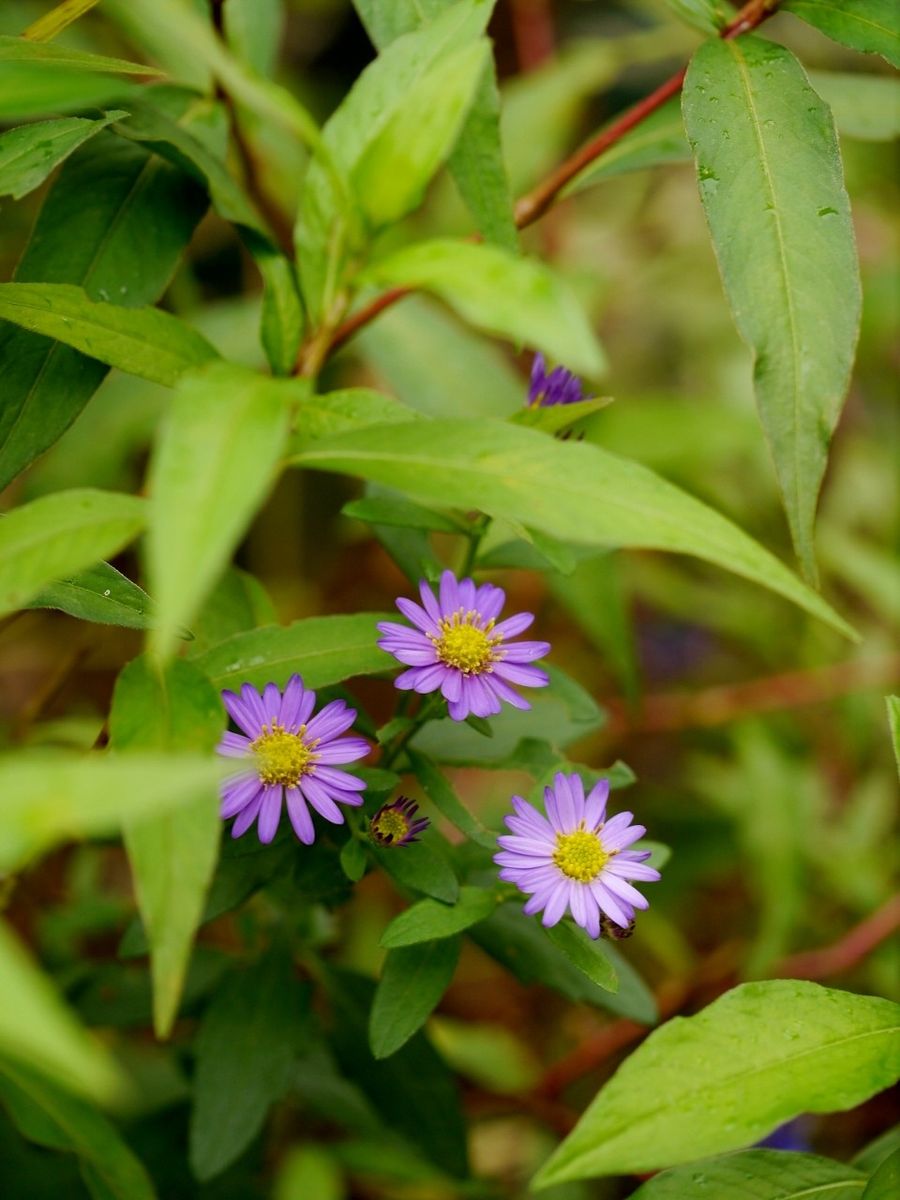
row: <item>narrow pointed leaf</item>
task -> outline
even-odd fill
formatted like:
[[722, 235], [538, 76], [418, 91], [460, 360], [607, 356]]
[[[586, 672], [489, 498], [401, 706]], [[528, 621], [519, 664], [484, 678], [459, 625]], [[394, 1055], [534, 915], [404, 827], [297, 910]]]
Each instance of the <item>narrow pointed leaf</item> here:
[[347, 472], [392, 487], [427, 503], [480, 509], [494, 516], [511, 518], [571, 542], [599, 546], [648, 547], [695, 555], [772, 589], [849, 636], [854, 636], [848, 626], [816, 593], [802, 584], [786, 567], [730, 521], [644, 467], [586, 443], [560, 442], [531, 430], [487, 420], [421, 421], [371, 429], [316, 443], [294, 459], [303, 466]]
[[92, 301], [81, 287], [65, 284], [0, 283], [0, 317], [31, 331], [52, 338], [108, 365], [160, 384], [173, 385], [187, 370], [220, 357], [205, 338], [172, 314], [152, 307], [124, 308], [112, 304]]
[[894, 0], [785, 0], [781, 7], [804, 20], [837, 42], [861, 52], [878, 54], [900, 69], [900, 25]]
[[188, 624], [212, 587], [275, 480], [288, 432], [290, 383], [272, 380], [223, 362], [186, 377], [175, 392], [171, 409], [161, 428], [150, 468], [147, 555], [150, 588], [158, 607], [158, 620], [152, 636], [154, 646], [163, 656], [172, 653], [179, 629]]
[[46, 42], [37, 41], [26, 38], [1, 35], [0, 40], [0, 62], [33, 62], [59, 65], [82, 71], [151, 76], [162, 74], [156, 68], [143, 64], [105, 56], [97, 55]]
[[454, 905], [448, 905], [432, 899], [421, 900], [394, 919], [381, 938], [381, 945], [390, 948], [404, 946], [449, 937], [483, 920], [496, 910], [497, 901], [493, 893], [482, 888], [462, 887]]
[[409, 947], [400, 947], [390, 950], [385, 960], [371, 1010], [369, 1024], [369, 1039], [372, 1052], [376, 1059], [386, 1058], [394, 1053], [418, 1031], [439, 1002], [453, 977], [460, 951], [459, 938], [448, 938]]
[[[158, 1037], [168, 1036], [177, 1012], [195, 932], [199, 925], [216, 862], [221, 824], [218, 815], [218, 789], [215, 782], [207, 782], [183, 805], [173, 811], [125, 825], [125, 843], [134, 879], [139, 911], [149, 939], [153, 985], [154, 1028]], [[184, 660], [176, 660], [162, 673], [142, 657], [126, 665], [117, 682], [110, 714], [110, 746], [118, 752], [141, 750], [212, 752], [225, 724], [225, 714], [219, 695], [200, 670]]]
[[895, 1082], [900, 1071], [900, 1007], [888, 1000], [828, 989], [810, 982], [780, 980], [740, 985], [694, 1016], [672, 1019], [649, 1036], [619, 1068], [532, 1182], [538, 1189], [569, 1180], [602, 1175], [644, 1172], [751, 1144], [802, 1112], [834, 1112], [853, 1107]]
[[82, 620], [136, 629], [147, 629], [152, 622], [152, 601], [145, 591], [108, 563], [101, 562], [68, 578], [49, 584], [28, 602], [27, 607], [55, 609]]
[[467, 321], [490, 332], [540, 348], [578, 372], [592, 376], [601, 374], [605, 366], [604, 355], [583, 311], [573, 293], [552, 270], [536, 260], [521, 258], [498, 247], [439, 239], [415, 244], [375, 263], [362, 273], [361, 280], [389, 287], [405, 287], [429, 292], [439, 297]]
[[74, 489], [39, 498], [0, 518], [0, 614], [23, 607], [46, 586], [117, 552], [140, 532], [146, 520], [146, 504], [140, 498], [90, 489]]
[[681, 1200], [689, 1194], [692, 1200], [864, 1200], [865, 1174], [851, 1166], [811, 1154], [759, 1149], [743, 1151], [713, 1159], [703, 1160], [660, 1173], [632, 1194], [631, 1200]]
[[696, 158], [700, 190], [726, 290], [738, 328], [755, 355], [754, 380], [761, 419], [770, 444], [796, 551], [808, 579], [816, 578], [813, 531], [817, 499], [827, 463], [828, 447], [847, 392], [858, 332], [861, 306], [858, 264], [837, 139], [830, 111], [811, 88], [801, 66], [787, 49], [755, 37], [708, 41], [695, 53], [684, 84], [683, 107], [686, 129]]
[[78, 117], [32, 123], [0, 134], [0, 195], [10, 195], [15, 199], [19, 199], [40, 185], [55, 168], [81, 145], [111, 123], [127, 115], [121, 111], [113, 111], [101, 119], [94, 120]]

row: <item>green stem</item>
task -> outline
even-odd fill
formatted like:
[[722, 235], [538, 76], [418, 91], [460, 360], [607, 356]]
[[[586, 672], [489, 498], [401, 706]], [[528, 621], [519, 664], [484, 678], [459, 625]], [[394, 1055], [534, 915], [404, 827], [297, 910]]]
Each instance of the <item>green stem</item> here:
[[385, 769], [389, 769], [395, 762], [401, 752], [416, 733], [430, 720], [437, 716], [441, 702], [439, 696], [430, 695], [423, 702], [407, 728], [400, 733], [386, 749], [380, 766]]
[[468, 543], [463, 560], [458, 572], [460, 578], [468, 577], [474, 568], [480, 545], [489, 528], [491, 521], [490, 517], [483, 515], [468, 534]]

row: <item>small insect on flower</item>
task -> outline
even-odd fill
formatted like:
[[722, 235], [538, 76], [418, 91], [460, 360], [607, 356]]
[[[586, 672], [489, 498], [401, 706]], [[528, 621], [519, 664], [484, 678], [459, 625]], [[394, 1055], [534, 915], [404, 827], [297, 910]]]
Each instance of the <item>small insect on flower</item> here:
[[528, 405], [532, 407], [545, 407], [575, 403], [591, 398], [584, 394], [581, 379], [559, 365], [548, 373], [543, 355], [538, 352], [533, 360], [528, 398]]
[[418, 837], [430, 824], [429, 819], [422, 817], [417, 818], [418, 806], [414, 800], [400, 795], [396, 800], [384, 805], [375, 813], [370, 822], [370, 835], [377, 844], [384, 847], [394, 847], [406, 845], [418, 841]]
[[556, 774], [553, 785], [545, 789], [546, 818], [520, 796], [511, 797], [515, 812], [504, 820], [513, 835], [498, 838], [501, 851], [493, 859], [501, 868], [499, 875], [531, 897], [523, 908], [529, 916], [543, 910], [543, 925], [555, 926], [567, 910], [591, 938], [598, 938], [607, 919], [623, 931], [630, 931], [635, 909], [646, 909], [649, 903], [628, 881], [658, 881], [660, 872], [644, 864], [651, 852], [626, 849], [645, 833], [645, 827], [631, 824], [633, 813], [622, 812], [606, 820], [605, 813], [610, 783], [602, 780], [585, 796], [582, 780], [577, 774]]
[[242, 685], [240, 695], [228, 690], [222, 692], [223, 704], [243, 733], [226, 732], [217, 748], [220, 755], [245, 760], [245, 768], [222, 784], [221, 818], [235, 818], [231, 836], [240, 837], [258, 820], [258, 837], [263, 844], [273, 841], [281, 818], [282, 800], [286, 799], [288, 815], [298, 839], [309, 846], [315, 839], [315, 831], [308, 804], [330, 823], [341, 824], [345, 819], [338, 805], [360, 806], [365, 782], [334, 766], [361, 759], [371, 747], [361, 736], [342, 737], [356, 719], [356, 712], [339, 699], [328, 704], [312, 719], [316, 695], [305, 687], [299, 675], [292, 675], [283, 692], [272, 682], [260, 693], [250, 684]]
[[450, 570], [443, 572], [437, 599], [427, 581], [420, 581], [421, 606], [405, 598], [397, 598], [397, 607], [416, 628], [386, 621], [377, 626], [383, 636], [377, 644], [409, 668], [394, 681], [397, 688], [423, 693], [440, 692], [448, 702], [450, 717], [462, 722], [470, 713], [483, 718], [500, 712], [502, 700], [522, 710], [531, 707], [510, 685], [542, 687], [550, 682], [545, 671], [529, 664], [549, 653], [549, 643], [538, 641], [508, 642], [531, 625], [534, 614], [521, 613], [496, 623], [505, 601], [505, 591], [488, 583], [477, 587], [470, 577], [458, 581]]

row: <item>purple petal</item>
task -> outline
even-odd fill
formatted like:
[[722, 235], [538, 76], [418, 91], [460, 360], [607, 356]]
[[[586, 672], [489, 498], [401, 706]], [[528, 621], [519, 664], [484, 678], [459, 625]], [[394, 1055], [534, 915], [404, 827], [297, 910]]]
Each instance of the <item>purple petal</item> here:
[[515, 663], [524, 663], [544, 657], [549, 653], [551, 648], [549, 643], [540, 641], [524, 641], [504, 644], [502, 648], [502, 657], [503, 661]]
[[308, 778], [314, 778], [319, 782], [328, 786], [351, 792], [364, 791], [366, 786], [364, 781], [355, 776], [343, 771], [327, 766], [317, 764]]
[[555, 834], [547, 818], [520, 796], [514, 794], [511, 799], [517, 816], [522, 820], [535, 828], [538, 833], [546, 837], [552, 842], [555, 838]]
[[261, 787], [255, 798], [242, 809], [237, 816], [232, 826], [231, 833], [232, 838], [237, 838], [241, 836], [247, 831], [257, 818], [263, 800], [265, 789]]
[[315, 831], [313, 822], [305, 801], [299, 789], [290, 787], [286, 792], [286, 799], [288, 815], [296, 835], [303, 844], [310, 845], [315, 842]]
[[396, 600], [396, 605], [403, 615], [425, 634], [438, 635], [440, 631], [437, 622], [430, 616], [426, 610], [411, 600], [401, 597]]
[[259, 815], [258, 830], [259, 840], [264, 844], [270, 843], [274, 838], [278, 828], [281, 812], [283, 789], [281, 785], [277, 785], [265, 788]]
[[228, 757], [245, 757], [251, 753], [251, 738], [228, 731], [223, 736], [216, 748], [218, 754]]
[[408, 666], [423, 666], [435, 664], [438, 660], [434, 646], [430, 644], [426, 646], [390, 645], [380, 641], [379, 646], [390, 653], [401, 663]]
[[252, 708], [247, 705], [243, 699], [230, 690], [226, 690], [221, 693], [223, 703], [230, 717], [248, 735], [254, 739], [261, 733], [260, 723], [257, 719]]
[[297, 674], [293, 674], [289, 679], [285, 687], [281, 700], [278, 718], [278, 723], [287, 730], [292, 731], [305, 693], [305, 689], [301, 677]]
[[414, 667], [398, 676], [394, 683], [395, 687], [402, 689], [412, 689], [422, 694], [438, 690], [448, 670], [442, 662], [430, 667]]
[[442, 617], [440, 606], [431, 587], [426, 580], [421, 580], [419, 586], [420, 596], [422, 600], [423, 606], [427, 614], [434, 623], [435, 630], [439, 628]]
[[598, 782], [591, 790], [586, 799], [585, 812], [585, 819], [586, 827], [593, 830], [597, 828], [604, 816], [610, 788], [609, 781], [605, 779]]
[[337, 764], [355, 761], [366, 756], [370, 750], [370, 746], [366, 739], [354, 736], [341, 738], [325, 744], [320, 748], [316, 750], [316, 762], [322, 764]]
[[278, 722], [281, 709], [282, 699], [281, 691], [275, 683], [270, 682], [265, 687], [262, 698], [262, 703], [265, 715], [265, 723], [270, 726]]
[[550, 896], [542, 917], [542, 922], [545, 927], [552, 927], [558, 923], [566, 911], [569, 895], [568, 880], [563, 879], [556, 886]]
[[516, 692], [493, 672], [485, 677], [485, 682], [499, 699], [508, 703], [519, 710], [530, 710], [531, 704]]
[[528, 398], [530, 403], [534, 403], [540, 396], [546, 385], [546, 373], [545, 360], [543, 354], [538, 351], [533, 359], [530, 378], [530, 382]]
[[595, 879], [588, 885], [602, 911], [611, 919], [622, 928], [627, 928], [632, 918], [632, 914], [606, 886], [601, 879]]
[[649, 901], [628, 882], [617, 875], [603, 871], [602, 881], [609, 890], [615, 894], [617, 898], [634, 908], [643, 910], [649, 908]]
[[441, 683], [441, 691], [444, 698], [450, 702], [458, 702], [462, 695], [462, 674], [459, 670], [448, 668], [447, 669]]
[[349, 708], [343, 700], [335, 700], [327, 705], [308, 723], [305, 738], [307, 742], [327, 740], [337, 736], [351, 727], [356, 718], [356, 710]]
[[322, 786], [311, 776], [306, 776], [301, 781], [300, 787], [305, 797], [321, 816], [330, 822], [336, 824], [344, 824], [344, 816], [340, 809], [329, 794], [326, 788]]
[[491, 584], [483, 584], [476, 591], [474, 607], [480, 615], [485, 623], [497, 619], [505, 603], [505, 594], [504, 590]]
[[547, 686], [549, 679], [548, 675], [538, 668], [528, 665], [508, 662], [501, 660], [493, 665], [494, 673], [502, 678], [520, 686], [539, 687]]
[[516, 636], [530, 626], [534, 620], [534, 615], [530, 613], [521, 613], [510, 617], [496, 625], [492, 631], [492, 635], [507, 640]]
[[441, 611], [444, 616], [449, 616], [461, 607], [457, 582], [455, 577], [451, 571], [445, 570], [441, 577], [439, 589], [439, 599]]
[[465, 578], [459, 582], [458, 587], [460, 606], [466, 613], [475, 610], [475, 606], [476, 590], [474, 582], [471, 578]]
[[263, 788], [257, 776], [254, 774], [242, 776], [229, 781], [222, 786], [221, 793], [220, 816], [224, 821], [231, 818], [256, 799]]
[[658, 881], [660, 877], [659, 871], [642, 863], [627, 860], [621, 861], [621, 857], [617, 856], [606, 864], [603, 872], [623, 878], [652, 882]]
[[267, 720], [262, 698], [258, 692], [250, 683], [244, 683], [241, 688], [240, 696], [246, 710], [252, 717], [256, 727], [257, 733], [261, 732], [263, 726]]

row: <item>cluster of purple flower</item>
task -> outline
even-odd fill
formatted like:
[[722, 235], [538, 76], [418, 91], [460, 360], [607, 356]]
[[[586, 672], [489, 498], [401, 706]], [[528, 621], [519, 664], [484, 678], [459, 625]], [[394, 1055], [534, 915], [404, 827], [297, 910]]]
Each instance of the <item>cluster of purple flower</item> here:
[[[223, 784], [221, 816], [234, 819], [231, 836], [240, 837], [256, 822], [261, 842], [272, 842], [280, 822], [283, 801], [296, 836], [308, 846], [316, 839], [311, 809], [335, 825], [344, 822], [343, 806], [360, 806], [365, 782], [339, 767], [364, 758], [371, 748], [364, 738], [346, 735], [357, 715], [342, 699], [330, 702], [314, 717], [316, 695], [294, 674], [283, 691], [270, 682], [260, 694], [250, 683], [222, 694], [225, 707], [240, 731], [225, 733], [218, 752], [242, 761], [242, 769]], [[658, 880], [658, 872], [644, 864], [650, 852], [628, 849], [645, 831], [626, 811], [606, 820], [607, 781], [600, 782], [586, 795], [579, 775], [559, 773], [545, 792], [546, 817], [519, 795], [512, 798], [514, 812], [505, 819], [511, 834], [498, 838], [500, 877], [530, 896], [524, 910], [530, 914], [542, 911], [545, 926], [556, 924], [568, 910], [591, 937], [599, 937], [604, 917], [623, 931], [648, 901], [629, 882]], [[421, 605], [400, 597], [396, 605], [412, 626], [387, 622], [379, 625], [380, 645], [407, 668], [394, 682], [398, 688], [443, 695], [453, 720], [495, 715], [504, 701], [520, 709], [531, 706], [511, 685], [544, 687], [549, 677], [532, 663], [551, 649], [545, 641], [510, 641], [532, 624], [534, 614], [520, 613], [497, 623], [506, 598], [501, 588], [455, 577], [449, 570], [442, 575], [437, 596], [424, 580], [420, 586]], [[411, 844], [427, 826], [414, 801], [401, 796], [372, 816], [368, 832], [375, 843], [393, 847]]]
[[[300, 675], [292, 675], [283, 693], [271, 682], [260, 692], [247, 682], [237, 693], [223, 691], [224, 706], [241, 732], [225, 733], [218, 752], [243, 761], [242, 769], [222, 785], [222, 819], [234, 818], [231, 836], [240, 837], [256, 822], [261, 842], [272, 842], [280, 823], [283, 801], [297, 838], [309, 846], [316, 837], [310, 808], [332, 824], [345, 821], [341, 806], [361, 806], [365, 783], [339, 767], [366, 757], [370, 748], [365, 738], [347, 735], [357, 716], [341, 699], [329, 703], [314, 717], [316, 694], [305, 688]], [[546, 817], [520, 796], [512, 796], [513, 813], [504, 819], [511, 833], [498, 838], [500, 876], [529, 896], [525, 913], [542, 912], [545, 926], [555, 925], [568, 910], [593, 939], [606, 927], [620, 932], [629, 930], [636, 910], [648, 905], [631, 881], [657, 881], [660, 873], [645, 864], [650, 852], [629, 849], [646, 831], [627, 811], [606, 819], [609, 782], [601, 780], [586, 796], [580, 775], [559, 773], [545, 792]], [[395, 680], [395, 687], [423, 694], [440, 693], [453, 720], [497, 715], [504, 702], [522, 710], [531, 705], [514, 687], [545, 687], [550, 678], [533, 663], [551, 650], [545, 641], [513, 641], [533, 623], [533, 613], [520, 613], [498, 621], [506, 600], [502, 588], [458, 578], [449, 570], [443, 573], [436, 594], [424, 579], [419, 586], [421, 605], [401, 596], [395, 604], [411, 624], [379, 623], [379, 645], [406, 668]], [[371, 840], [384, 847], [406, 846], [428, 827], [415, 802], [402, 796], [380, 808], [368, 824]], [[532, 368], [529, 404], [540, 406], [574, 403], [584, 398], [580, 380], [560, 366], [547, 373], [543, 356], [537, 354]]]

